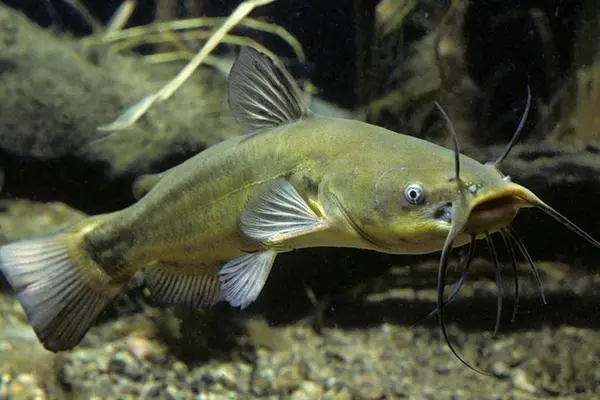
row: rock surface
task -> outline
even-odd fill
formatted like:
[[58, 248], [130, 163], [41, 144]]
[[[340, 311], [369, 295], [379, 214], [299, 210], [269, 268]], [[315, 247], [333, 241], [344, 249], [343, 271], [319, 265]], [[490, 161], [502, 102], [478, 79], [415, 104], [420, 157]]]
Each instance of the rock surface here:
[[0, 396], [23, 396], [25, 391], [39, 393], [42, 398], [57, 398], [75, 395], [104, 398], [128, 397], [188, 399], [212, 398], [377, 399], [424, 398], [492, 399], [565, 398], [593, 399], [600, 388], [600, 371], [597, 361], [600, 343], [594, 328], [565, 326], [554, 328], [546, 325], [535, 329], [510, 330], [493, 339], [490, 332], [470, 332], [452, 323], [449, 330], [460, 354], [468, 361], [491, 372], [492, 376], [478, 375], [461, 364], [440, 340], [437, 329], [426, 325], [383, 323], [356, 329], [329, 326], [318, 336], [310, 326], [301, 323], [269, 328], [273, 340], [286, 345], [271, 347], [255, 345], [252, 336], [242, 333], [226, 358], [216, 356], [202, 363], [184, 363], [165, 350], [164, 341], [151, 328], [141, 333], [138, 326], [152, 327], [174, 317], [168, 312], [162, 312], [158, 321], [144, 315], [122, 317], [118, 322], [109, 322], [94, 328], [79, 348], [56, 356], [41, 349], [23, 320], [14, 299], [2, 295], [0, 303], [4, 309], [0, 341], [3, 351], [3, 374], [0, 380]]

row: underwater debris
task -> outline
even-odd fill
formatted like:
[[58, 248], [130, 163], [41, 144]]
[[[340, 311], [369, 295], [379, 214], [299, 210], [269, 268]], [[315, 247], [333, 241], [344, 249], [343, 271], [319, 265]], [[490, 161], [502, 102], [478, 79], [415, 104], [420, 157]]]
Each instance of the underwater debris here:
[[[213, 144], [240, 133], [240, 129], [231, 116], [222, 97], [226, 82], [212, 70], [201, 69], [181, 88], [177, 96], [158, 110], [151, 110], [140, 124], [131, 127], [127, 133], [99, 141], [107, 133], [97, 131], [97, 127], [114, 118], [128, 105], [158, 88], [177, 71], [170, 65], [148, 65], [137, 57], [101, 52], [92, 60], [82, 54], [81, 41], [41, 28], [15, 10], [0, 4], [0, 22], [5, 40], [1, 43], [3, 78], [0, 83], [4, 103], [0, 111], [0, 149], [3, 153], [2, 167], [11, 180], [11, 195], [15, 196], [53, 199], [57, 195], [73, 206], [89, 211], [96, 207], [80, 202], [85, 196], [78, 185], [64, 185], [49, 176], [65, 176], [65, 182], [86, 182], [88, 192], [100, 189], [108, 195], [95, 197], [106, 203], [98, 208], [111, 208], [114, 200], [122, 206], [132, 199], [128, 180], [139, 174], [168, 167]], [[26, 193], [34, 186], [36, 193]]]
[[562, 105], [563, 107], [563, 117], [557, 124], [550, 135], [549, 140], [553, 140], [561, 143], [567, 143], [581, 149], [600, 144], [600, 103], [600, 60], [594, 64], [588, 67], [581, 67], [576, 70], [570, 95], [566, 95]]
[[133, 124], [156, 102], [162, 102], [168, 99], [189, 77], [198, 67], [217, 45], [222, 41], [226, 34], [250, 13], [255, 8], [271, 3], [276, 0], [247, 0], [242, 2], [222, 24], [208, 39], [201, 49], [177, 75], [168, 83], [155, 93], [147, 96], [128, 109], [119, 117], [111, 123], [98, 127], [99, 130], [108, 131], [115, 131], [125, 129]]
[[547, 108], [546, 114], [554, 113], [560, 117], [545, 116], [552, 122], [558, 120], [552, 128], [548, 139], [559, 144], [567, 143], [575, 148], [598, 147], [600, 143], [600, 84], [600, 49], [597, 44], [597, 38], [600, 33], [598, 26], [600, 15], [600, 8], [597, 2], [587, 0], [583, 3], [575, 41], [573, 47], [573, 60], [570, 67], [570, 73], [554, 96]]
[[[254, 8], [270, 4], [276, 0], [243, 0], [228, 18], [203, 17], [153, 23], [149, 25], [123, 29], [137, 5], [137, 0], [125, 0], [113, 15], [106, 28], [98, 29], [96, 21], [87, 18], [90, 14], [78, 0], [71, 4], [93, 27], [94, 33], [80, 41], [85, 52], [97, 51], [100, 47], [105, 46], [112, 52], [119, 52], [147, 44], [172, 44], [174, 49], [153, 54], [143, 57], [152, 64], [181, 60], [189, 60], [188, 64], [170, 81], [154, 94], [145, 96], [142, 100], [130, 107], [111, 123], [98, 126], [98, 130], [114, 132], [131, 126], [157, 102], [164, 102], [183, 84], [203, 62], [223, 70], [222, 61], [210, 54], [216, 46], [222, 43], [233, 45], [253, 47], [273, 58], [278, 57], [261, 44], [246, 36], [238, 36], [228, 33], [236, 26], [242, 26], [278, 36], [291, 46], [300, 61], [305, 62], [305, 55], [299, 42], [284, 28], [280, 26], [246, 17]], [[190, 42], [204, 41], [202, 48], [198, 51], [191, 49]], [[109, 138], [110, 134], [88, 143], [92, 147]], [[202, 28], [217, 29], [211, 32]]]
[[445, 106], [463, 145], [469, 145], [473, 140], [472, 101], [479, 90], [468, 74], [463, 35], [463, 21], [468, 2], [460, 0], [439, 2], [421, 1], [383, 1], [378, 3], [371, 53], [362, 81], [361, 117], [369, 122], [385, 126], [401, 127], [420, 136], [449, 146], [448, 135], [439, 136], [441, 125], [428, 122], [436, 111], [432, 101], [437, 99]]

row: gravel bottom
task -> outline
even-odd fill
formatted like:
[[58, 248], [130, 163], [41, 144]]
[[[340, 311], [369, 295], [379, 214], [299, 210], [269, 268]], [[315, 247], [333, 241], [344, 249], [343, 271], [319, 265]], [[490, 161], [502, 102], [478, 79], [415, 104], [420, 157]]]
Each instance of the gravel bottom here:
[[[14, 298], [4, 294], [0, 298], [1, 317], [0, 342], [2, 365], [0, 380], [0, 398], [29, 399], [115, 399], [119, 398], [216, 399], [262, 398], [267, 399], [519, 399], [552, 398], [593, 399], [600, 393], [600, 335], [596, 329], [570, 326], [553, 327], [547, 322], [502, 333], [494, 338], [490, 329], [466, 329], [456, 316], [466, 311], [460, 307], [447, 317], [450, 337], [461, 357], [492, 375], [486, 376], [473, 372], [454, 357], [442, 340], [434, 321], [412, 325], [382, 322], [352, 329], [344, 317], [338, 321], [332, 319], [316, 333], [313, 325], [305, 321], [272, 327], [262, 319], [228, 311], [220, 316], [220, 310], [212, 318], [233, 319], [241, 329], [227, 347], [212, 351], [210, 343], [222, 339], [217, 336], [195, 345], [177, 333], [170, 336], [164, 332], [179, 332], [187, 323], [172, 311], [146, 307], [145, 312], [121, 317], [94, 327], [77, 349], [59, 354], [49, 353], [40, 346]], [[399, 291], [371, 296], [367, 301], [377, 305], [408, 292]], [[208, 320], [197, 319], [196, 334], [216, 335]], [[422, 290], [411, 293], [421, 299], [434, 296], [432, 290]], [[465, 293], [477, 293], [488, 284], [472, 285]], [[540, 312], [552, 314], [552, 308], [542, 307]], [[529, 314], [520, 314], [518, 320], [529, 320]], [[339, 313], [344, 316], [348, 307], [340, 306]], [[195, 351], [204, 361], [194, 360]], [[554, 291], [549, 289], [546, 296], [552, 298]], [[582, 277], [581, 285], [590, 283]]]

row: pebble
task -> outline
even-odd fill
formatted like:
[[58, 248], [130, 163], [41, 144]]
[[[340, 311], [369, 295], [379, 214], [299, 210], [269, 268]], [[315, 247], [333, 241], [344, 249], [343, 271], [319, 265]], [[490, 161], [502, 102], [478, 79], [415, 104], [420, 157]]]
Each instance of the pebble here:
[[114, 373], [119, 374], [136, 381], [141, 380], [144, 374], [144, 373], [137, 360], [128, 353], [123, 351], [120, 351], [113, 356], [110, 360], [108, 366], [108, 371]]
[[236, 388], [240, 377], [236, 374], [235, 367], [231, 365], [223, 365], [214, 371], [214, 375], [213, 376], [217, 382], [221, 384], [227, 388]]
[[506, 363], [499, 361], [492, 363], [491, 371], [494, 376], [501, 379], [505, 379], [509, 377], [510, 377], [511, 373], [510, 369]]
[[371, 373], [366, 373], [357, 376], [354, 381], [354, 390], [356, 393], [357, 397], [367, 400], [373, 400], [382, 398], [384, 395], [383, 383], [381, 379], [377, 374]]
[[174, 374], [175, 378], [179, 380], [185, 380], [186, 376], [189, 374], [189, 370], [187, 365], [184, 363], [180, 361], [176, 361], [171, 365], [171, 370]]
[[185, 398], [185, 396], [180, 389], [173, 385], [168, 385], [165, 390], [163, 398], [169, 400], [179, 400]]
[[158, 363], [164, 362], [166, 355], [166, 349], [162, 346], [144, 337], [138, 336], [129, 336], [125, 342], [126, 348], [137, 360]]
[[275, 374], [273, 370], [269, 368], [261, 368], [259, 367], [252, 380], [252, 391], [254, 394], [262, 396], [272, 394], [276, 392], [275, 383]]
[[86, 386], [84, 387], [82, 391], [88, 393], [93, 393], [98, 398], [108, 398], [113, 397], [118, 392], [113, 383], [107, 375], [101, 375], [92, 382], [86, 382]]
[[296, 364], [288, 364], [280, 368], [276, 379], [277, 381], [277, 386], [282, 392], [289, 393], [296, 389], [302, 382], [306, 380], [306, 369], [304, 365]]
[[310, 400], [319, 399], [323, 398], [324, 392], [323, 387], [314, 382], [306, 381], [301, 383], [299, 387], [290, 395], [290, 400]]
[[514, 372], [512, 381], [515, 387], [529, 393], [536, 393], [537, 389], [529, 380], [526, 373], [522, 370], [519, 369]]
[[351, 393], [349, 389], [344, 387], [344, 388], [331, 389], [326, 392], [324, 396], [325, 399], [332, 400], [352, 400], [353, 398]]
[[190, 386], [191, 390], [195, 393], [199, 393], [210, 389], [210, 387], [215, 386], [216, 382], [215, 378], [208, 373], [204, 372], [199, 375], [191, 379]]
[[140, 394], [142, 398], [156, 398], [160, 396], [163, 388], [163, 385], [157, 382], [149, 382], [142, 387]]
[[446, 364], [441, 363], [437, 363], [439, 364], [436, 364], [435, 369], [436, 372], [441, 375], [447, 375], [450, 373], [450, 369], [449, 368]]

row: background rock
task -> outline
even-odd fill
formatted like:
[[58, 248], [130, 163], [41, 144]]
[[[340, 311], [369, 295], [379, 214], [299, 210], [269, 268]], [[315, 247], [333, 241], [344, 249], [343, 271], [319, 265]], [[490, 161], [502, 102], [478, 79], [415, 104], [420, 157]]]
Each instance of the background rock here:
[[102, 50], [90, 53], [75, 40], [65, 35], [58, 36], [37, 26], [19, 13], [0, 4], [0, 92], [2, 99], [0, 110], [0, 167], [6, 171], [5, 195], [34, 198], [41, 200], [61, 200], [88, 212], [121, 207], [132, 201], [130, 184], [133, 178], [145, 172], [162, 170], [179, 162], [209, 146], [241, 131], [228, 111], [224, 80], [209, 70], [201, 69], [169, 101], [154, 108], [138, 123], [128, 129], [109, 135], [96, 129], [115, 120], [125, 109], [159, 88], [173, 76], [177, 69], [169, 66], [149, 66], [135, 57], [124, 57]]

